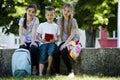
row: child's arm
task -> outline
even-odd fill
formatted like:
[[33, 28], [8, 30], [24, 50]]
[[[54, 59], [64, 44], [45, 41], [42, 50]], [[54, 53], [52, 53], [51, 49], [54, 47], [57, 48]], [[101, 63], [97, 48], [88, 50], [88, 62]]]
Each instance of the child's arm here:
[[42, 34], [38, 33], [38, 40], [39, 38], [40, 42], [45, 43], [47, 41], [44, 39], [42, 39]]
[[36, 32], [38, 25], [37, 24], [33, 26], [32, 31], [32, 39], [31, 46], [32, 44], [37, 46], [36, 42], [35, 44]]
[[23, 34], [23, 26], [20, 25], [19, 28], [19, 35], [21, 43], [22, 46], [23, 44], [26, 45], [25, 42], [25, 41], [22, 34]]
[[76, 30], [76, 28], [72, 28], [71, 30], [71, 34], [70, 35], [63, 45], [61, 46], [60, 50], [64, 50], [62, 49], [65, 48], [67, 46], [68, 42], [70, 42], [73, 38], [75, 34]]
[[58, 34], [57, 39], [51, 39], [50, 42], [53, 43], [58, 42], [60, 37], [60, 34], [59, 36]]

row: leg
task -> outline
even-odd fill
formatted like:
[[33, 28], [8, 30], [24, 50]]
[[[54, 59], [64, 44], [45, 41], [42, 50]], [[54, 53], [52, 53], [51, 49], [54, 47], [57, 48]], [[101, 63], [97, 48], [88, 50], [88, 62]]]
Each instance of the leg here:
[[73, 78], [74, 77], [74, 73], [72, 67], [72, 65], [69, 58], [67, 46], [66, 48], [62, 50], [62, 56], [63, 60], [67, 67], [69, 73], [68, 77]]
[[26, 45], [20, 45], [19, 48], [28, 49], [29, 51], [29, 47], [31, 43], [32, 42], [27, 43], [29, 42], [25, 42]]
[[39, 76], [43, 76], [43, 74], [44, 64], [39, 64]]
[[50, 70], [52, 63], [53, 58], [50, 54], [50, 56], [48, 56], [48, 65], [47, 70]]
[[47, 61], [47, 45], [46, 44], [42, 44], [39, 49], [40, 53], [39, 64], [39, 75], [42, 76], [43, 74], [44, 67], [44, 63], [48, 62]]
[[64, 62], [67, 67], [69, 73], [73, 72], [72, 71], [72, 65], [69, 58], [67, 47], [61, 51], [62, 53], [61, 54]]
[[48, 62], [47, 73], [50, 74], [51, 70], [51, 68], [53, 60], [53, 55], [55, 52], [55, 48], [56, 50], [57, 45], [53, 43], [49, 43], [48, 46], [49, 44], [48, 51]]
[[30, 53], [31, 57], [31, 61], [32, 65], [31, 64], [32, 68], [32, 73], [35, 74], [37, 73], [37, 68], [36, 67], [38, 64], [38, 48], [34, 46], [35, 45], [30, 46], [31, 43], [27, 43], [26, 41], [26, 46], [24, 45], [20, 45], [19, 49], [20, 48], [28, 49], [29, 50], [31, 54]]
[[58, 46], [55, 50], [55, 52], [53, 56], [54, 65], [55, 69], [55, 73], [58, 74], [60, 73], [60, 54], [61, 54], [59, 50], [59, 48]]
[[38, 58], [37, 55], [38, 57], [38, 47], [37, 47], [33, 45], [31, 45], [29, 49], [31, 54], [32, 69], [33, 73], [34, 74], [38, 73], [37, 72]]
[[60, 48], [63, 44], [64, 42], [60, 44], [55, 50], [54, 58], [55, 68], [55, 72], [56, 74], [60, 74], [60, 59], [61, 53]]
[[25, 49], [28, 48], [24, 45], [20, 45], [19, 48], [23, 48]]
[[23, 45], [20, 45], [19, 48], [28, 49], [28, 46], [30, 46], [26, 43], [27, 46]]

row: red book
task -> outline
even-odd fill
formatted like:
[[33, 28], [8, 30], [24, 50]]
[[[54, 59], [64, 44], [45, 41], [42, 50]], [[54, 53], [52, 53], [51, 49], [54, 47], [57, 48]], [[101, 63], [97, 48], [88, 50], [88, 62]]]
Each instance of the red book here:
[[45, 37], [46, 41], [51, 41], [49, 40], [53, 39], [53, 34], [45, 33]]

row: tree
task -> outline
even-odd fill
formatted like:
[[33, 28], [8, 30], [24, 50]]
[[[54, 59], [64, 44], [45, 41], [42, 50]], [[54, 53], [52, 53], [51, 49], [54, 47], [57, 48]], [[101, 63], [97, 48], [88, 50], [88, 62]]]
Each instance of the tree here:
[[[12, 33], [14, 34], [18, 34], [18, 22], [21, 16], [24, 14], [25, 8], [28, 4], [33, 3], [37, 5], [38, 9], [37, 17], [39, 18], [40, 22], [46, 21], [45, 20], [45, 15], [44, 17], [45, 13], [44, 15], [45, 6], [52, 6], [56, 8], [56, 14], [59, 15], [60, 7], [62, 5], [67, 1], [65, 0], [60, 1], [62, 0], [51, 0], [51, 3], [50, 0], [0, 0], [0, 26], [4, 27], [3, 30], [6, 34]], [[10, 23], [14, 22], [13, 23], [13, 24]]]
[[[114, 19], [115, 20], [116, 16], [116, 11], [115, 13], [116, 7], [112, 7], [115, 6], [117, 4], [117, 0], [88, 0], [90, 1], [86, 0], [78, 0], [78, 1], [75, 7], [76, 11], [75, 14], [75, 18], [77, 19], [79, 27], [83, 29], [85, 29], [86, 37], [86, 47], [95, 47], [96, 33], [96, 32], [99, 28], [100, 25], [105, 27], [109, 30], [107, 31], [113, 30], [113, 27], [112, 29], [113, 25], [112, 24], [115, 26], [116, 22], [115, 24], [115, 21], [111, 24], [110, 22], [113, 21], [113, 17]], [[115, 30], [115, 28], [114, 29]]]
[[1, 14], [0, 19], [0, 28], [2, 25], [3, 29], [2, 31], [6, 33], [4, 34], [15, 33], [13, 34], [18, 34], [18, 22], [20, 17], [22, 13], [20, 12], [23, 12], [23, 9], [20, 9], [21, 6], [21, 8], [25, 7], [27, 3], [25, 2], [23, 1], [25, 0], [0, 0], [0, 16]]
[[13, 0], [6, 1], [2, 0], [0, 0], [0, 26], [5, 26], [4, 29], [4, 30], [9, 28], [6, 28], [10, 25], [9, 24], [13, 18], [10, 16], [8, 15], [11, 13], [15, 13], [16, 11], [14, 8], [15, 3], [14, 2]]

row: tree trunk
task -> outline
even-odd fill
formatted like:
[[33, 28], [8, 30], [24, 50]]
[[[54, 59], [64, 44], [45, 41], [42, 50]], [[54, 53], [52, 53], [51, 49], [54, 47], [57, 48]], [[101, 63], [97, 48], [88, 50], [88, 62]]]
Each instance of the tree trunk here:
[[89, 28], [85, 30], [86, 40], [86, 47], [95, 47], [96, 35], [96, 29], [90, 28]]

